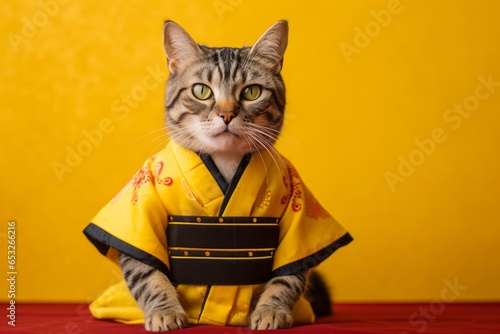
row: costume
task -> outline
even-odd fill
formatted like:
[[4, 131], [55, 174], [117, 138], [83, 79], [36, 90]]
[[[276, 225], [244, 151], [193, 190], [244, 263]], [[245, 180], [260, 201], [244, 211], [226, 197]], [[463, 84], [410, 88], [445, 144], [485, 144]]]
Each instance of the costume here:
[[[231, 183], [227, 184], [209, 156], [197, 154], [172, 142], [164, 149], [149, 159], [119, 194], [101, 210], [83, 232], [101, 253], [116, 261], [118, 252], [123, 252], [163, 272], [175, 284], [190, 324], [245, 325], [252, 295], [258, 286], [273, 277], [298, 273], [316, 266], [340, 247], [349, 243], [353, 238], [321, 206], [303, 183], [292, 165], [285, 159], [265, 151], [245, 156], [239, 166]], [[120, 282], [96, 300], [91, 306], [92, 313], [99, 318], [109, 318], [125, 322], [143, 322], [140, 311], [128, 292], [124, 283]], [[315, 321], [309, 303], [301, 298], [294, 311], [294, 323], [309, 323]]]

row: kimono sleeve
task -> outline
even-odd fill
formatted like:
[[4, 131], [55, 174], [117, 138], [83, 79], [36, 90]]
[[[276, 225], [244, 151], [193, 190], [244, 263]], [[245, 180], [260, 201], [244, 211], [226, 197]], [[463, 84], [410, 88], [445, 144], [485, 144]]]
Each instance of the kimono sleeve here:
[[316, 266], [326, 259], [339, 248], [348, 244], [353, 240], [345, 228], [341, 225], [325, 210], [306, 186], [293, 166], [288, 162], [289, 179], [285, 182], [290, 191], [288, 196], [283, 197], [282, 202], [288, 202], [287, 206], [280, 222], [280, 241], [274, 256], [273, 271], [273, 276], [281, 276], [295, 274], [308, 270]]
[[[111, 259], [117, 262], [117, 255], [121, 252], [155, 268], [168, 275], [169, 271], [169, 264], [166, 239], [167, 213], [157, 192], [155, 178], [155, 170], [151, 167], [155, 165], [154, 157], [147, 161], [143, 168], [139, 170], [121, 192], [103, 208], [99, 212], [83, 232], [99, 251]], [[159, 186], [165, 186], [164, 182]]]

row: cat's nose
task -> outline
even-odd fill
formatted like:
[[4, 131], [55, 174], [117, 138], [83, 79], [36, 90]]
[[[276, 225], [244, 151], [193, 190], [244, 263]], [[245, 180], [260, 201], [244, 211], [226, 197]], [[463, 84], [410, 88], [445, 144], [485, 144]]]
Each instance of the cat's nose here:
[[217, 104], [217, 115], [221, 117], [224, 121], [227, 126], [230, 123], [233, 118], [235, 118], [238, 112], [237, 108], [237, 104], [234, 101], [225, 99], [220, 101]]
[[228, 125], [231, 121], [236, 115], [234, 112], [230, 111], [222, 111], [221, 113], [220, 111], [218, 115], [222, 118], [223, 118], [225, 124]]

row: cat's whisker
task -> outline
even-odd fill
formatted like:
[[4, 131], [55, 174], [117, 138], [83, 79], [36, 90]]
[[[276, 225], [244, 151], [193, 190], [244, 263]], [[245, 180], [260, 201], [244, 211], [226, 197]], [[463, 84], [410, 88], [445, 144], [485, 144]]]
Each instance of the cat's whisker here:
[[148, 154], [148, 156], [151, 156], [162, 149], [163, 148], [170, 142], [170, 138], [167, 136], [164, 136], [157, 138], [152, 142], [151, 142], [140, 149], [139, 150], [138, 152], [140, 152], [144, 150], [150, 145], [154, 142], [160, 140], [161, 138], [161, 142], [157, 144], [152, 148]]
[[[168, 143], [169, 136], [165, 133], [162, 133], [161, 135], [152, 140], [151, 140], [140, 149], [139, 151], [142, 151], [159, 141], [159, 140], [163, 142], [165, 139], [166, 138]], [[158, 147], [158, 145], [155, 145], [155, 148], [151, 151], [154, 152], [155, 152]], [[151, 152], [150, 153], [151, 155]]]
[[254, 127], [252, 130], [255, 132], [260, 134], [263, 135], [269, 139], [269, 141], [274, 143], [277, 139], [278, 136], [269, 132], [270, 129], [263, 127]]
[[[161, 134], [161, 135], [152, 140], [149, 141], [138, 149], [137, 152], [142, 152], [154, 145], [154, 147], [149, 151], [148, 155], [150, 156], [155, 153], [159, 151], [159, 150], [167, 145], [170, 139], [169, 138], [167, 134]], [[154, 144], [157, 143], [156, 145]]]
[[133, 140], [132, 141], [132, 142], [136, 142], [146, 138], [147, 137], [156, 134], [158, 132], [162, 131], [166, 131], [166, 129], [165, 125], [161, 125], [161, 126]]
[[[253, 139], [256, 142], [264, 149], [269, 153], [278, 169], [281, 179], [287, 170], [286, 163], [281, 156], [277, 151], [272, 144], [268, 142], [265, 138], [257, 136], [256, 134], [252, 133], [248, 133], [249, 138]], [[258, 151], [259, 153], [260, 155], [260, 151]]]
[[266, 135], [273, 136], [276, 142], [278, 142], [285, 147], [289, 148], [291, 150], [295, 150], [304, 152], [305, 151], [311, 155], [311, 151], [306, 149], [301, 143], [292, 137], [284, 133], [279, 130], [261, 125], [249, 123], [251, 124], [247, 124], [254, 129], [266, 132]]
[[252, 139], [254, 139], [250, 136], [245, 136], [244, 138], [248, 143], [250, 147], [254, 146], [256, 152], [258, 153], [266, 171], [266, 181], [269, 185], [269, 175], [267, 167], [265, 163], [265, 160], [261, 153], [259, 148], [254, 142]]

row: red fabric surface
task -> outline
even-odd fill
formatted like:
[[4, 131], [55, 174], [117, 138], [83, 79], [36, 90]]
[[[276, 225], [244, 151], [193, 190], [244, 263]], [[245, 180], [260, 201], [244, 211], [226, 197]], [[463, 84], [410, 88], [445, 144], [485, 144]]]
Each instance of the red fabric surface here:
[[[274, 330], [264, 332], [271, 334], [285, 333], [290, 334], [319, 334], [332, 333], [341, 334], [364, 333], [396, 333], [400, 334], [413, 333], [500, 333], [500, 303], [481, 304], [441, 303], [436, 302], [424, 304], [337, 304], [334, 309], [335, 315], [318, 319], [316, 324], [307, 326], [300, 326], [287, 330]], [[95, 320], [89, 313], [86, 304], [21, 304], [17, 303], [15, 313], [15, 327], [8, 326], [8, 304], [1, 304], [3, 316], [1, 317], [0, 332], [31, 333], [43, 334], [116, 333], [122, 334], [135, 333], [146, 333], [142, 325], [127, 325], [106, 321]], [[200, 333], [213, 334], [250, 334], [258, 332], [244, 328], [208, 326], [193, 326], [181, 332], [188, 334]]]

